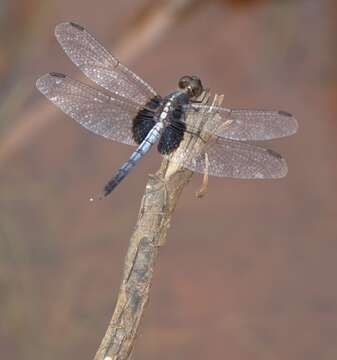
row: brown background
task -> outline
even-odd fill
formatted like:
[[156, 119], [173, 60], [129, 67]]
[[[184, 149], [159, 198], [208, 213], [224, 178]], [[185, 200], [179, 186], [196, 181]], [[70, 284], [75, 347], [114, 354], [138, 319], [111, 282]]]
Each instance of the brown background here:
[[[193, 196], [201, 183], [201, 175], [195, 175], [179, 202], [166, 246], [162, 249], [157, 265], [152, 295], [134, 352], [134, 359], [251, 359], [332, 360], [337, 358], [337, 226], [336, 221], [337, 79], [336, 2], [331, 0], [273, 1], [210, 1], [98, 0], [91, 2], [76, 0], [1, 0], [0, 8], [0, 357], [4, 359], [91, 359], [104, 333], [113, 310], [121, 276], [123, 260], [148, 174], [159, 168], [160, 158], [154, 150], [108, 200], [90, 205], [88, 198], [99, 190], [113, 172], [129, 155], [131, 148], [90, 134], [46, 101], [34, 87], [35, 80], [46, 71], [59, 71], [81, 76], [53, 38], [53, 28], [59, 22], [73, 20], [87, 27], [117, 56], [163, 94], [175, 88], [178, 77], [187, 73], [198, 74], [212, 91], [225, 94], [225, 106], [232, 107], [279, 108], [295, 113], [301, 127], [297, 135], [267, 144], [287, 157], [289, 168], [288, 178], [276, 181], [246, 181], [211, 178], [208, 194], [202, 201]], [[171, 13], [175, 3], [180, 3], [182, 10]]]

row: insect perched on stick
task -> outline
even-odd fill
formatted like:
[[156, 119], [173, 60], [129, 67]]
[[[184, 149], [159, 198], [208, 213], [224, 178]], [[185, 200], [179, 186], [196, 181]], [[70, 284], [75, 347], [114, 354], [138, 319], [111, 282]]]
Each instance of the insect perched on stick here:
[[[110, 93], [100, 91], [60, 73], [51, 72], [38, 79], [36, 86], [47, 98], [67, 114], [90, 131], [109, 139], [138, 147], [105, 186], [100, 197], [109, 195], [154, 144], [158, 142], [157, 150], [166, 158], [188, 169], [208, 175], [246, 179], [260, 179], [281, 178], [287, 174], [287, 166], [285, 160], [276, 152], [249, 143], [249, 141], [269, 140], [294, 134], [298, 127], [296, 119], [290, 114], [284, 111], [231, 109], [203, 104], [196, 100], [205, 91], [198, 76], [184, 76], [180, 78], [177, 90], [164, 97], [160, 96], [154, 89], [115, 58], [89, 33], [81, 26], [70, 22], [59, 24], [55, 30], [56, 38], [66, 53], [85, 75]], [[179, 151], [182, 143], [185, 151]]]

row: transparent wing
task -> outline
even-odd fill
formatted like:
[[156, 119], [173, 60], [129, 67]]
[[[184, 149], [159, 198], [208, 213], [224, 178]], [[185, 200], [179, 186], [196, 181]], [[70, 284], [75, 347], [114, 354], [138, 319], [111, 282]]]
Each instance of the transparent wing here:
[[87, 129], [94, 133], [119, 142], [132, 145], [136, 145], [132, 136], [132, 121], [141, 107], [121, 97], [116, 96], [112, 97], [106, 95], [86, 85], [72, 79], [65, 75], [57, 73], [52, 73], [44, 75], [36, 81], [36, 85], [39, 91], [63, 111]]
[[282, 111], [254, 110], [234, 109], [233, 110], [220, 107], [214, 107], [206, 105], [194, 104], [190, 104], [185, 107], [185, 112], [186, 116], [189, 120], [190, 126], [193, 127], [193, 123], [202, 121], [204, 125], [203, 130], [216, 135], [220, 137], [235, 140], [268, 140], [288, 136], [294, 134], [298, 128], [297, 120], [289, 113]]
[[248, 179], [268, 179], [284, 177], [287, 173], [287, 165], [285, 160], [277, 153], [271, 150], [243, 142], [225, 139], [215, 136], [211, 136], [205, 143], [194, 134], [185, 133], [183, 141], [177, 150], [166, 157], [169, 160], [177, 163], [190, 170], [215, 176]]
[[68, 56], [81, 70], [85, 75], [107, 90], [134, 101], [139, 104], [144, 104], [158, 94], [143, 80], [122, 64], [114, 57], [88, 32], [82, 27], [76, 24], [71, 23], [62, 23], [56, 26], [55, 31], [56, 38]]

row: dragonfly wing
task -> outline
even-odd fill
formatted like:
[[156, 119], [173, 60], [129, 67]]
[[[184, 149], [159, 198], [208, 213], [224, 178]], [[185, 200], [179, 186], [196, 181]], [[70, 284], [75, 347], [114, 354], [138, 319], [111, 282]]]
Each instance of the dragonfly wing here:
[[[271, 150], [243, 142], [225, 139], [219, 137], [213, 136], [203, 145], [201, 140], [196, 138], [196, 134], [185, 134], [184, 140], [181, 146], [175, 152], [165, 157], [169, 160], [178, 163], [184, 167], [196, 172], [203, 173], [207, 172], [210, 175], [221, 177], [226, 177], [246, 179], [268, 179], [284, 177], [287, 173], [287, 165], [285, 160], [277, 153]], [[191, 144], [190, 148], [187, 144]]]
[[143, 80], [122, 64], [105, 49], [92, 35], [79, 25], [70, 22], [57, 25], [55, 29], [55, 34], [58, 41], [68, 56], [81, 70], [85, 75], [107, 90], [134, 101], [135, 102], [143, 105], [157, 95], [155, 91]]
[[141, 107], [121, 97], [108, 96], [97, 90], [72, 79], [65, 75], [57, 73], [44, 74], [40, 79], [38, 79], [36, 85], [39, 91], [64, 112], [70, 116], [84, 127], [92, 132], [112, 140], [131, 145], [136, 145], [132, 135], [132, 121], [137, 114]]
[[191, 104], [185, 107], [185, 112], [191, 124], [197, 120], [199, 123], [202, 116], [204, 125], [203, 130], [216, 135], [220, 137], [235, 140], [249, 141], [268, 140], [288, 136], [294, 134], [298, 128], [297, 120], [289, 113], [282, 111], [232, 109], [228, 109], [220, 107], [214, 107], [206, 105], [195, 104]]

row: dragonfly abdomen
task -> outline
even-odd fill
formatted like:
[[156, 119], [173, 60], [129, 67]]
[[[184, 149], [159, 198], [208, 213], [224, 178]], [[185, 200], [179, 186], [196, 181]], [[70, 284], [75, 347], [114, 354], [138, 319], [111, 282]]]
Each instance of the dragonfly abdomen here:
[[153, 127], [142, 142], [138, 147], [131, 155], [127, 161], [119, 168], [115, 176], [108, 182], [104, 188], [103, 192], [103, 196], [109, 195], [119, 184], [128, 174], [131, 170], [144, 155], [149, 151], [152, 146], [159, 138], [162, 132], [163, 127], [163, 123], [157, 122]]

